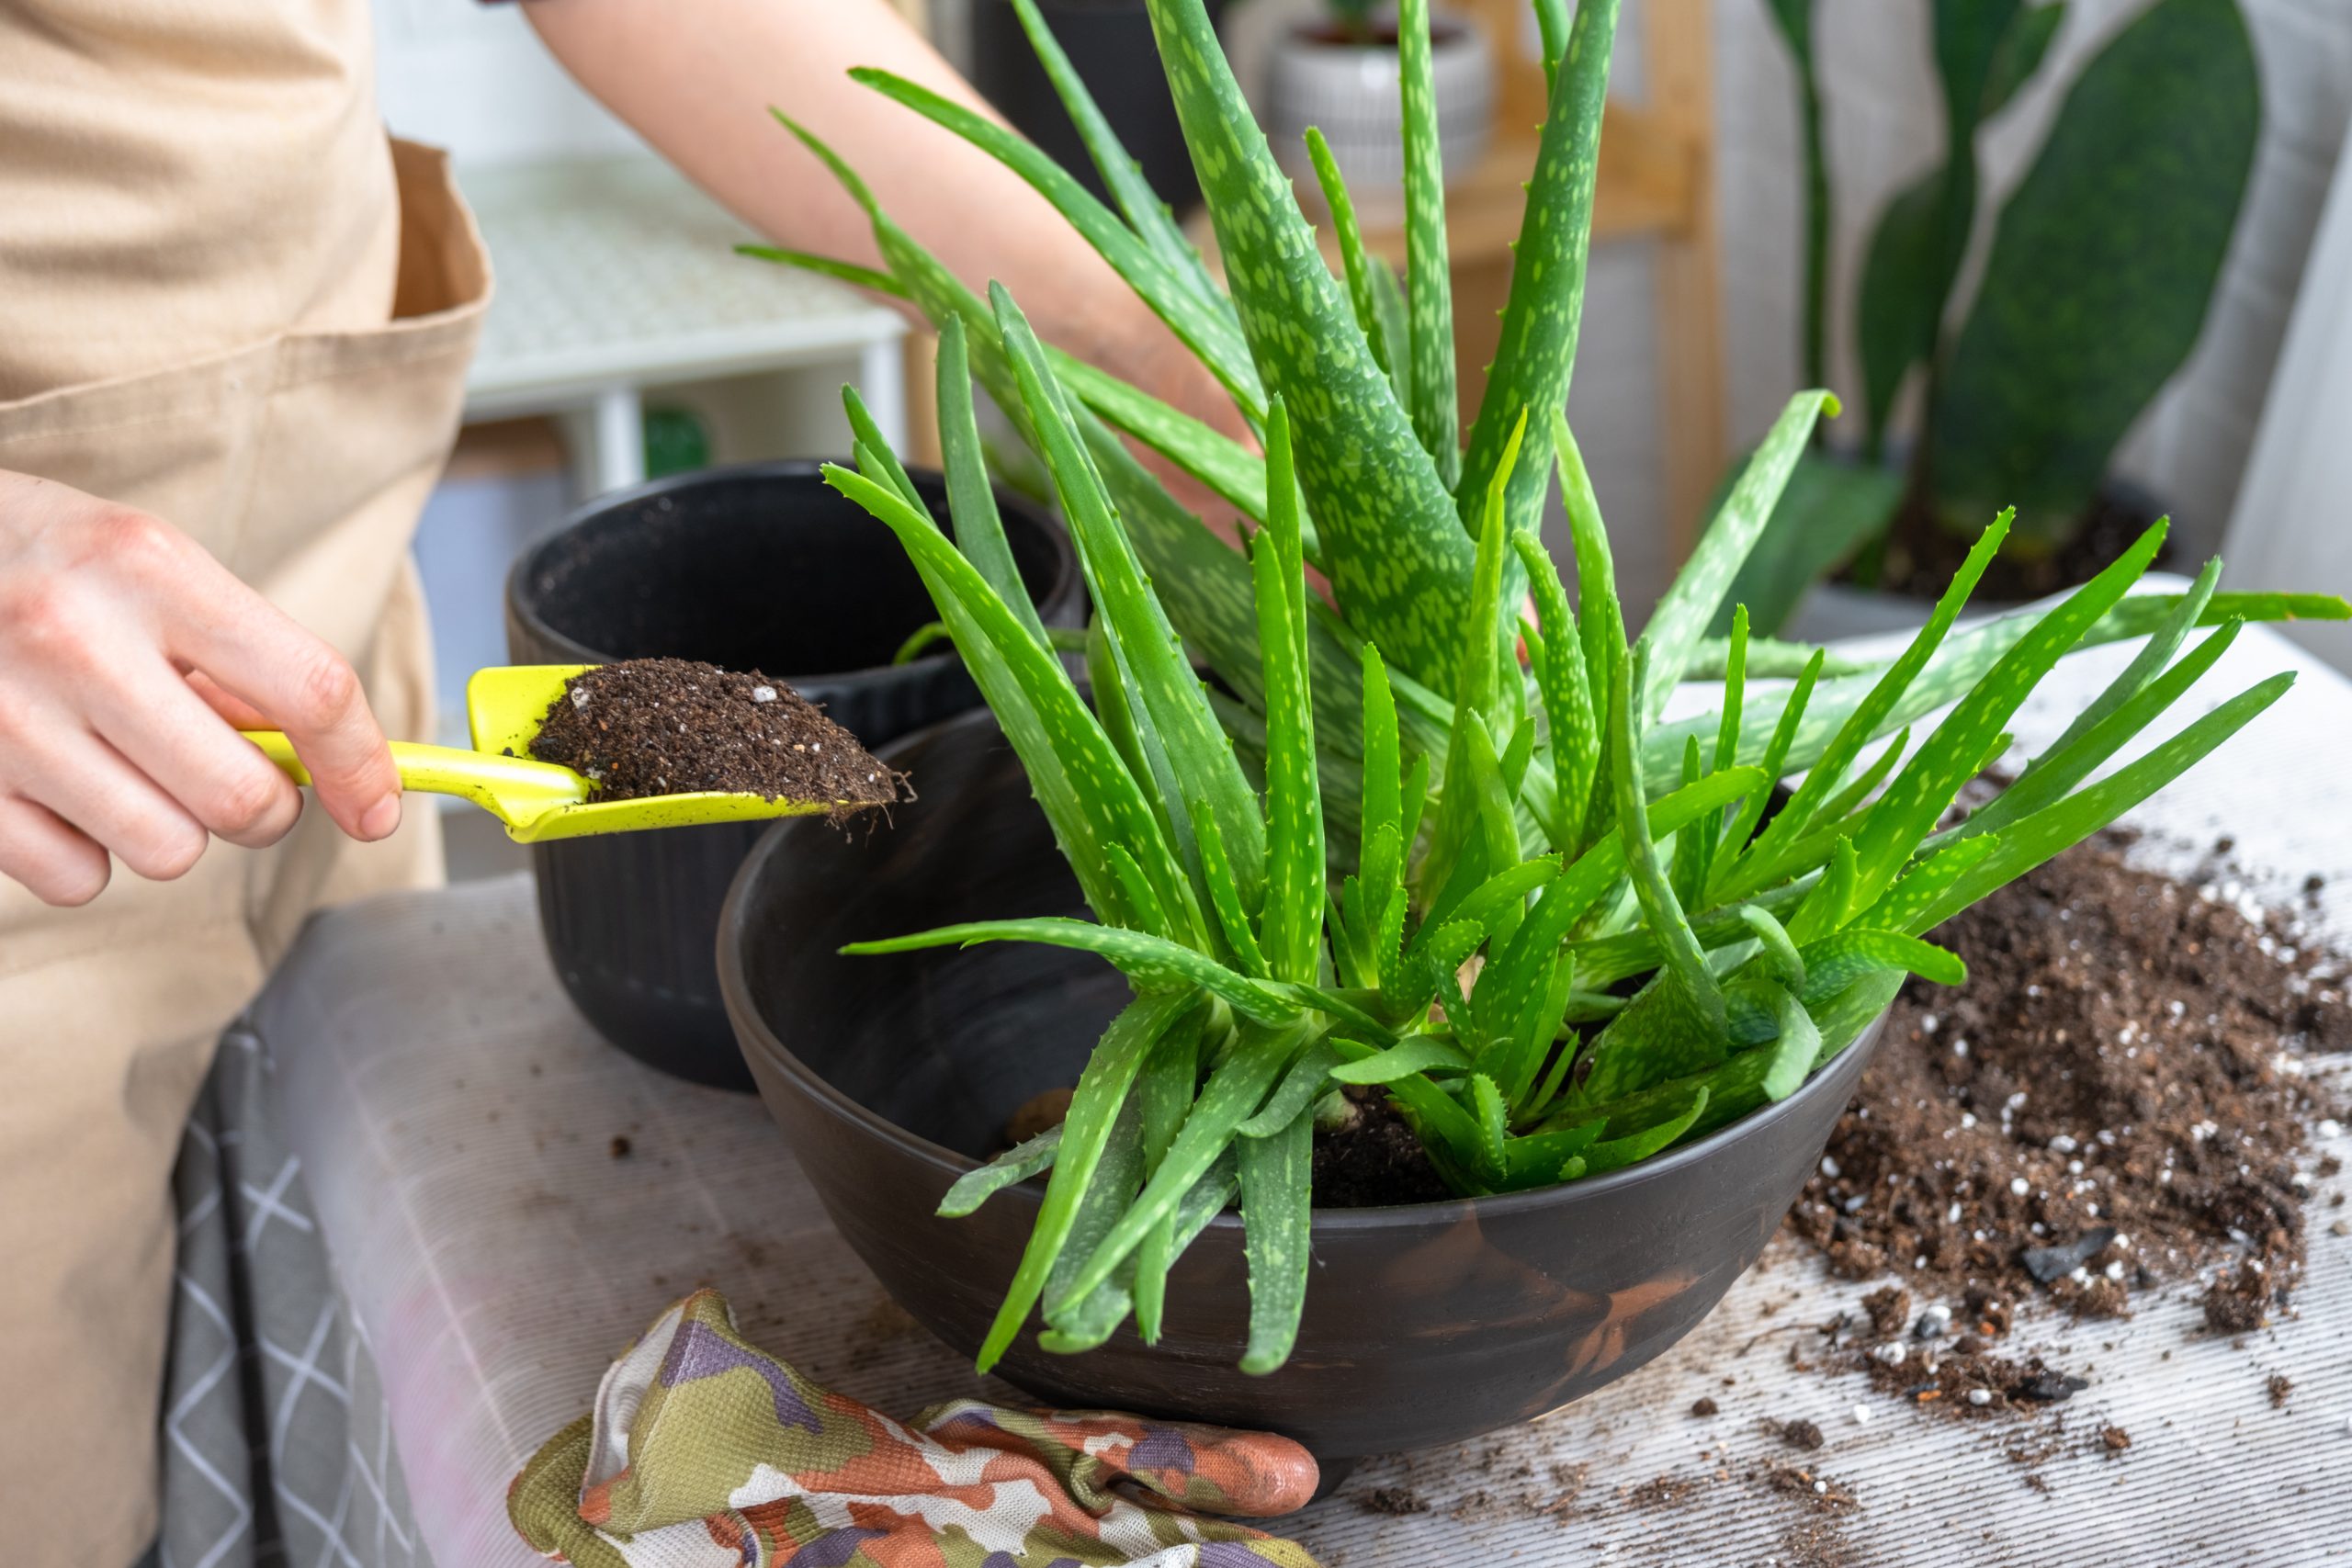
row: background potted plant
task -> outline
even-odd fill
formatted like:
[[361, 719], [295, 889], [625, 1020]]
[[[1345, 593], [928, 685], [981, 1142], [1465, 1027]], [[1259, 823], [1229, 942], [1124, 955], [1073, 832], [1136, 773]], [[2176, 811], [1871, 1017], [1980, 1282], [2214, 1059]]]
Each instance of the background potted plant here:
[[[894, 655], [932, 616], [919, 577], [821, 479], [815, 461], [784, 460], [700, 469], [596, 499], [517, 559], [506, 586], [509, 655], [518, 663], [590, 663], [660, 655], [782, 676], [871, 747], [963, 711], [980, 699], [963, 666], [944, 646], [900, 660]], [[554, 969], [575, 1004], [601, 1033], [627, 1053], [676, 1077], [747, 1091], [752, 1086], [719, 998], [712, 953], [725, 890], [763, 825], [748, 822], [586, 838], [531, 848], [542, 926]], [[1051, 518], [1008, 493], [1002, 506], [1009, 555], [1051, 625], [1072, 626], [1084, 617], [1083, 591], [1066, 537]], [[945, 503], [940, 479], [925, 474], [918, 491]]]
[[[1789, 1181], [1816, 1155], [1817, 1073], [1842, 1071], [1906, 972], [1957, 978], [1959, 965], [1921, 938], [1938, 920], [2107, 823], [2235, 731], [2286, 689], [2276, 676], [2204, 713], [2143, 756], [2092, 776], [2193, 686], [2247, 616], [2352, 614], [2339, 600], [2217, 593], [2216, 565], [2186, 593], [2126, 596], [2163, 539], [2161, 524], [2061, 604], [1963, 632], [1953, 626], [2011, 525], [1985, 530], [1912, 646], [1884, 664], [1831, 677], [1826, 653], [1704, 633], [1826, 409], [1826, 393], [1796, 398], [1734, 487], [1637, 642], [1628, 640], [1589, 478], [1558, 410], [1566, 402], [1615, 7], [1538, 8], [1553, 68], [1551, 102], [1499, 354], [1467, 446], [1425, 421], [1423, 363], [1452, 351], [1420, 325], [1443, 284], [1443, 231], [1408, 213], [1415, 280], [1400, 321], [1372, 280], [1327, 159], [1346, 281], [1321, 256], [1195, 0], [1152, 0], [1153, 20], [1235, 292], [1219, 292], [1155, 204], [1122, 194], [1114, 214], [1001, 130], [876, 72], [861, 79], [957, 130], [1033, 179], [1216, 370], [1265, 437], [1262, 459], [1040, 344], [1003, 291], [965, 289], [834, 161], [866, 206], [888, 276], [941, 330], [940, 427], [960, 551], [933, 522], [878, 439], [828, 479], [889, 527], [922, 570], [1095, 919], [1024, 916], [871, 936], [857, 954], [933, 953], [965, 989], [869, 1033], [829, 994], [922, 978], [905, 968], [867, 982], [818, 949], [842, 894], [778, 897], [797, 842], [779, 833], [739, 880], [723, 932], [722, 975], [736, 1028], [842, 1231], [919, 1318], [1049, 1396], [1215, 1416], [1293, 1432], [1342, 1461], [1373, 1434], [1436, 1442], [1531, 1413], [1621, 1372], [1689, 1326], [1760, 1246]], [[1099, 611], [1089, 637], [1091, 702], [1072, 684], [986, 539], [972, 373], [1041, 455]], [[1096, 955], [1134, 987], [1083, 1064], [1064, 1125], [975, 1169], [1008, 1085], [989, 1081], [1023, 1052], [1046, 1055], [1102, 1006], [1066, 965], [1018, 984], [956, 948], [1011, 941]], [[1310, 1172], [1317, 1117], [1347, 1122], [1340, 1086], [1376, 1087], [1453, 1197], [1445, 1203], [1317, 1216]], [[2075, 647], [2147, 634], [2147, 647], [2016, 784], [1954, 827], [1938, 827], [2041, 676]], [[1045, 839], [1001, 881], [975, 817], [938, 818], [895, 875], [926, 908], [961, 915], [974, 888], [1027, 895]], [[1546, 1297], [1548, 1256], [1497, 1242], [1495, 1268], [1522, 1269], [1524, 1290], [1468, 1291], [1469, 1316], [1441, 1332], [1425, 1298], [1445, 1286], [1447, 1247], [1545, 1235], [1611, 1261]], [[1262, 524], [1245, 559], [1175, 505], [1113, 432], [1113, 420], [1217, 484]], [[1364, 1235], [1347, 1352], [1294, 1358], [1311, 1258]], [[1534, 530], [1555, 463], [1576, 542], [1576, 609]], [[1201, 1237], [1206, 1331], [1176, 1338], [1176, 1270]], [[1681, 1177], [1761, 1168], [1742, 1202], [1712, 1208]], [[1405, 113], [1426, 134], [1427, 55], [1408, 50]], [[1669, 694], [1686, 681], [1715, 683], [1713, 711], [1669, 720]], [[926, 1213], [974, 1211], [978, 1252], [952, 1247]], [[951, 779], [989, 776], [967, 746], [926, 750]], [[1674, 1195], [1641, 1220], [1612, 1205], [1652, 1180]], [[1150, 1340], [1171, 1339], [1158, 1381], [1133, 1372]], [[954, 1131], [942, 1147], [875, 1109]], [[1336, 613], [1305, 587], [1310, 562], [1332, 583]], [[1453, 1398], [1406, 1369], [1464, 1375]], [[1768, 823], [1772, 781], [1804, 774]], [[1049, 1169], [1042, 1194], [989, 1200]]]
[[[1945, 105], [1946, 158], [1891, 199], [1874, 225], [1855, 296], [1851, 339], [1860, 367], [1862, 428], [1858, 448], [1817, 451], [1800, 465], [1766, 537], [1734, 590], [1761, 634], [1778, 633], [1815, 581], [1837, 571], [1856, 589], [1924, 601], [1937, 592], [1992, 508], [2017, 506], [2015, 542], [1985, 582], [1988, 598], [2018, 602], [2080, 583], [2147, 525], [2158, 510], [2109, 474], [2117, 444], [2193, 350], [2245, 193], [2261, 119], [2259, 73], [2237, 0], [2154, 0], [2098, 50], [2073, 82], [2030, 167], [1980, 240], [1978, 130], [1997, 118], [2038, 72], [2066, 13], [2063, 0], [1931, 0], [1935, 62]], [[1830, 186], [1815, 50], [1814, 0], [1768, 0], [1797, 66], [1806, 175], [1804, 367], [1812, 384], [1828, 384]], [[1808, 613], [1807, 630], [1831, 633], [1890, 624], [1890, 616], [1832, 589]], [[1984, 248], [1982, 281], [1954, 321], [1955, 291], [1973, 247]], [[1899, 400], [1917, 382], [1918, 420], [1907, 442], [1894, 429]], [[1892, 622], [1916, 622], [1920, 610], [1895, 611]]]
[[1497, 91], [1494, 57], [1485, 34], [1464, 18], [1433, 15], [1424, 39], [1400, 35], [1396, 6], [1366, 0], [1322, 0], [1320, 13], [1281, 29], [1268, 53], [1264, 91], [1270, 131], [1282, 164], [1303, 189], [1316, 189], [1316, 178], [1302, 139], [1308, 126], [1319, 127], [1356, 199], [1367, 209], [1385, 212], [1402, 204], [1407, 156], [1400, 101], [1401, 50], [1426, 48], [1442, 174], [1449, 183], [1476, 164], [1492, 139]]

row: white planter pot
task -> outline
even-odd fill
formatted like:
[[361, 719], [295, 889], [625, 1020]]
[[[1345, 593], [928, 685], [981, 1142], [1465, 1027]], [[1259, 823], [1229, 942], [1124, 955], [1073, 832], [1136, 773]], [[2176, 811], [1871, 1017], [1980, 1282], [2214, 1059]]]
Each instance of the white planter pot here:
[[[1385, 216], [1402, 209], [1403, 164], [1398, 52], [1392, 44], [1336, 42], [1317, 26], [1306, 25], [1291, 29], [1271, 52], [1266, 95], [1269, 134], [1278, 160], [1304, 194], [1319, 189], [1303, 137], [1308, 126], [1318, 128], [1328, 141], [1360, 213]], [[1497, 88], [1491, 49], [1482, 32], [1464, 23], [1446, 18], [1434, 28], [1432, 62], [1442, 165], [1449, 185], [1476, 166], [1492, 140]]]

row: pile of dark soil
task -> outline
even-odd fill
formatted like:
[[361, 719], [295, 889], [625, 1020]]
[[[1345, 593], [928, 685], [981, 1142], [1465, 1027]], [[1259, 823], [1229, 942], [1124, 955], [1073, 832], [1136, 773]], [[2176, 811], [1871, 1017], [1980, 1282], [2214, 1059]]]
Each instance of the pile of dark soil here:
[[529, 748], [534, 758], [572, 768], [594, 781], [596, 800], [610, 801], [710, 791], [823, 801], [838, 815], [897, 801], [903, 780], [788, 685], [755, 671], [739, 672], [675, 659], [648, 659], [594, 667], [567, 681], [565, 695], [552, 704]]
[[1891, 1272], [1940, 1316], [1912, 1325], [1909, 1300], [1873, 1296], [1868, 1337], [1888, 1345], [1918, 1341], [1900, 1360], [1871, 1363], [1882, 1383], [1951, 1400], [1989, 1389], [1994, 1403], [2048, 1402], [2050, 1371], [2037, 1363], [1984, 1361], [1983, 1348], [2007, 1332], [2011, 1306], [2041, 1294], [2082, 1315], [2127, 1316], [2137, 1291], [2211, 1273], [2206, 1315], [2217, 1332], [2245, 1333], [2286, 1300], [2304, 1259], [2303, 1201], [2319, 1196], [2298, 1167], [2309, 1123], [2342, 1113], [2339, 1099], [2305, 1072], [2306, 1054], [2352, 1047], [2342, 960], [2302, 945], [2285, 917], [2262, 911], [2226, 880], [2193, 886], [2126, 865], [2114, 840], [2080, 847], [1948, 923], [1936, 936], [1970, 963], [1970, 981], [1954, 990], [1913, 982], [1895, 1004], [1886, 1037], [1787, 1225], [1824, 1252], [1834, 1273], [1858, 1280]]

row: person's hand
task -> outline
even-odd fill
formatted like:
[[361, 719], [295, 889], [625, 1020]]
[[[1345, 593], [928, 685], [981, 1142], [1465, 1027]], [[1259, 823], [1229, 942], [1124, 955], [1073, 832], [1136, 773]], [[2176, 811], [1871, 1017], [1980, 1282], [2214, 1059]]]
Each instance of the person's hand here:
[[277, 841], [301, 812], [300, 791], [236, 729], [284, 729], [313, 777], [321, 802], [345, 833], [368, 841], [390, 835], [401, 818], [400, 779], [354, 671], [335, 650], [263, 599], [178, 530], [153, 517], [42, 479], [0, 471], [0, 872], [55, 906], [85, 904], [107, 885], [110, 853], [141, 876], [165, 881], [186, 874], [207, 848], [209, 834], [251, 848]]

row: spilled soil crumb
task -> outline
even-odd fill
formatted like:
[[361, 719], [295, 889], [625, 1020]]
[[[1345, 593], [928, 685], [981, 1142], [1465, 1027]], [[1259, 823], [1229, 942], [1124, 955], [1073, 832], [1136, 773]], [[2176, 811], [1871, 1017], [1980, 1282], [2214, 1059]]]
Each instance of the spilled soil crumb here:
[[2101, 1429], [2100, 1438], [2101, 1448], [2110, 1456], [2119, 1455], [2132, 1447], [2132, 1439], [2126, 1429], [2119, 1426], [2109, 1425]]
[[1634, 1486], [1625, 1495], [1626, 1500], [1634, 1506], [1649, 1509], [1679, 1507], [1687, 1504], [1698, 1490], [1696, 1483], [1679, 1477], [1662, 1475]]
[[1870, 1334], [1885, 1342], [1905, 1332], [1914, 1295], [1930, 1303], [1915, 1327], [1923, 1341], [1968, 1333], [1986, 1342], [2006, 1334], [2013, 1303], [2041, 1296], [2082, 1316], [2128, 1316], [2134, 1292], [2178, 1280], [2211, 1279], [2205, 1310], [2217, 1333], [2243, 1334], [2285, 1300], [2302, 1265], [2305, 1125], [2342, 1113], [2336, 1093], [2306, 1074], [2306, 1055], [2352, 1046], [2342, 959], [2307, 946], [2285, 917], [2261, 910], [2219, 867], [2199, 886], [2126, 865], [2115, 834], [2066, 854], [1943, 926], [1936, 937], [1970, 963], [1970, 982], [1955, 990], [1912, 983], [1894, 1005], [1886, 1038], [1787, 1224], [1846, 1279], [1899, 1278], [1866, 1301]]
[[1715, 1416], [1719, 1412], [1719, 1406], [1716, 1401], [1709, 1397], [1701, 1397], [1692, 1404], [1690, 1413], [1694, 1417], [1706, 1418]]
[[871, 756], [855, 739], [788, 685], [757, 671], [725, 671], [715, 666], [672, 659], [650, 659], [597, 666], [567, 680], [565, 694], [551, 705], [529, 749], [534, 758], [572, 768], [591, 779], [599, 802], [712, 791], [827, 802], [835, 817], [899, 800], [903, 777]]
[[2275, 1408], [2284, 1408], [2294, 1386], [2290, 1379], [2282, 1374], [2269, 1374], [2266, 1382], [2266, 1390], [2270, 1404]]
[[1808, 1419], [1796, 1419], [1785, 1422], [1768, 1421], [1764, 1423], [1765, 1429], [1791, 1448], [1808, 1451], [1816, 1450], [1823, 1447], [1826, 1439], [1819, 1425]]
[[1367, 1512], [1386, 1516], [1404, 1516], [1429, 1512], [1429, 1504], [1418, 1493], [1403, 1486], [1383, 1486], [1357, 1498], [1359, 1506]]

